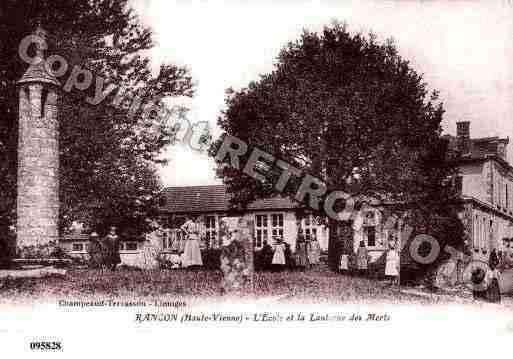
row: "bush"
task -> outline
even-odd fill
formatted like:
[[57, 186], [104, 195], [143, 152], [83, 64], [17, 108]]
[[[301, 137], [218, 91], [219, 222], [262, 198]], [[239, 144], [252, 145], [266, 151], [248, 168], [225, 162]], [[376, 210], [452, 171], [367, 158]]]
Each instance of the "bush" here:
[[12, 265], [12, 260], [15, 256], [16, 252], [16, 241], [14, 235], [7, 235], [0, 239], [0, 268], [10, 268]]
[[260, 271], [269, 270], [271, 269], [271, 265], [273, 254], [272, 252], [268, 253], [265, 253], [265, 251], [259, 250], [254, 252], [254, 261], [255, 271]]
[[221, 249], [205, 249], [201, 251], [201, 254], [204, 268], [210, 270], [216, 270], [220, 269], [221, 263], [220, 256], [221, 258]]

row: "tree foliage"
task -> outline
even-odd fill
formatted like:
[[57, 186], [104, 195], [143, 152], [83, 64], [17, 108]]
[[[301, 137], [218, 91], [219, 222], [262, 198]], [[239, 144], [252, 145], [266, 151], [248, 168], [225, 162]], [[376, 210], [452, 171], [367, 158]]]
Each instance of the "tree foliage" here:
[[[351, 34], [345, 25], [334, 23], [319, 33], [304, 31], [299, 39], [286, 45], [280, 53], [273, 71], [239, 91], [230, 90], [226, 100], [227, 108], [220, 117], [219, 124], [225, 132], [246, 142], [250, 148], [257, 147], [290, 164], [324, 181], [330, 191], [338, 190], [363, 198], [371, 197], [387, 203], [409, 204], [417, 209], [412, 214], [434, 213], [454, 218], [455, 212], [447, 206], [454, 203], [457, 195], [451, 180], [456, 170], [447, 160], [448, 144], [441, 136], [441, 122], [444, 111], [436, 91], [430, 92], [421, 75], [414, 70], [408, 61], [401, 57], [392, 39], [380, 44], [375, 35]], [[266, 181], [260, 182], [222, 163], [217, 172], [234, 195], [234, 204], [245, 205], [252, 200], [273, 195], [274, 185], [281, 171], [271, 165], [264, 165]], [[285, 195], [294, 196], [298, 188], [299, 179], [295, 178], [285, 189]], [[214, 154], [219, 145], [219, 141], [211, 147]]]
[[[65, 58], [69, 65], [68, 72], [58, 79], [64, 84], [75, 65], [91, 70], [94, 76], [92, 84], [85, 92], [74, 89], [70, 92], [62, 91], [59, 106], [60, 136], [60, 177], [61, 229], [66, 228], [74, 219], [85, 222], [101, 232], [107, 225], [119, 225], [122, 233], [137, 234], [145, 230], [146, 220], [152, 213], [160, 184], [156, 171], [156, 164], [160, 162], [161, 149], [171, 141], [171, 132], [163, 118], [156, 116], [143, 116], [143, 106], [132, 116], [127, 108], [135, 95], [140, 96], [142, 104], [159, 101], [169, 96], [192, 96], [192, 83], [187, 69], [170, 64], [161, 65], [156, 74], [151, 69], [148, 54], [153, 45], [151, 30], [143, 25], [129, 5], [129, 0], [37, 0], [21, 1], [5, 0], [0, 3], [0, 110], [2, 116], [0, 123], [0, 180], [3, 189], [0, 195], [0, 214], [2, 229], [15, 222], [18, 97], [16, 83], [29, 66], [18, 56], [18, 47], [22, 39], [33, 32], [37, 25], [41, 25], [49, 34], [47, 55], [57, 54]], [[103, 90], [111, 83], [117, 88], [98, 105], [90, 105], [85, 99], [94, 95], [96, 76], [104, 78]], [[112, 103], [120, 87], [127, 90], [118, 107]]]

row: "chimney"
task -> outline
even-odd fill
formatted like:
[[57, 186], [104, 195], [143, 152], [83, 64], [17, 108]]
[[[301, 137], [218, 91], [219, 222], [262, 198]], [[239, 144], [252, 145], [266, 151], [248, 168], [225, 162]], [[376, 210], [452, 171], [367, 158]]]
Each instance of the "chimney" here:
[[507, 161], [507, 146], [509, 143], [509, 137], [505, 139], [500, 139], [498, 143], [497, 149], [497, 153], [499, 157], [506, 161]]
[[460, 121], [458, 122], [457, 123], [457, 128], [456, 132], [457, 136], [457, 146], [458, 150], [461, 154], [462, 155], [466, 155], [470, 154], [470, 122], [468, 121]]

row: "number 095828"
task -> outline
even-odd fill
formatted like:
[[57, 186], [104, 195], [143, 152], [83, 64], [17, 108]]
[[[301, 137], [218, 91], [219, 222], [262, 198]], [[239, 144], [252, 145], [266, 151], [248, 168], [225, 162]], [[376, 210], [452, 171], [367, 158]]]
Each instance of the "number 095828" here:
[[47, 342], [41, 341], [39, 342], [31, 342], [30, 345], [30, 349], [33, 350], [61, 350], [62, 348], [61, 342]]

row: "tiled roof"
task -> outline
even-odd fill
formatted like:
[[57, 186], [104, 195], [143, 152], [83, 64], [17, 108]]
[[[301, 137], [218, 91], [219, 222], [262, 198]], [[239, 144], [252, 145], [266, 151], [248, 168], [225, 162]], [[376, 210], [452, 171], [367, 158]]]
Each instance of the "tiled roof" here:
[[[501, 157], [501, 154], [499, 152], [499, 143], [503, 143], [508, 144], [510, 138], [501, 138], [497, 136], [492, 137], [472, 138], [470, 140], [470, 154], [464, 156], [469, 159], [483, 159], [489, 156], [497, 156]], [[458, 151], [458, 141], [457, 137], [450, 135], [444, 135], [443, 137], [449, 141], [449, 147], [453, 150]]]
[[[231, 194], [227, 193], [225, 185], [212, 185], [209, 186], [168, 187], [162, 192], [164, 203], [161, 204], [161, 210], [168, 213], [184, 213], [217, 212], [224, 212], [230, 210], [230, 202]], [[265, 210], [292, 209], [297, 207], [297, 204], [288, 198], [274, 197], [255, 201], [249, 204], [247, 208], [251, 210]]]

